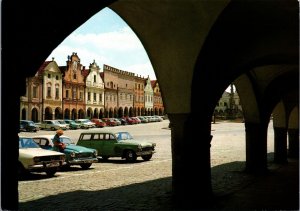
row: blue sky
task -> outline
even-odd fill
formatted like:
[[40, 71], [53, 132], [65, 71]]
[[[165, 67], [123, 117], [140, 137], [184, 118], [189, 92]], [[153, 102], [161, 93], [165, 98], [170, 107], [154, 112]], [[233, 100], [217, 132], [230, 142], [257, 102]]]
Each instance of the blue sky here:
[[66, 65], [67, 56], [72, 54], [72, 52], [77, 52], [82, 64], [88, 68], [89, 64], [93, 62], [94, 59], [102, 71], [103, 63], [125, 71], [132, 72], [145, 77], [149, 76], [151, 80], [155, 80], [156, 78], [153, 68], [146, 52], [143, 46], [137, 37], [131, 29], [118, 15], [108, 8], [105, 8], [96, 14], [72, 33], [55, 49], [52, 52], [46, 60], [51, 60], [53, 56], [60, 67]]

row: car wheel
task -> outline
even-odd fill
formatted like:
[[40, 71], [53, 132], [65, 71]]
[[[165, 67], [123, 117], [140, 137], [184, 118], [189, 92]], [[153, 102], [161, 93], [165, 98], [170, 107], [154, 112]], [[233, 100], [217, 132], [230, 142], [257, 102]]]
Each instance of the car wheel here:
[[57, 168], [50, 168], [52, 169], [48, 169], [45, 171], [48, 177], [50, 177], [54, 176], [57, 171]]
[[53, 131], [56, 129], [53, 127], [49, 128]]
[[145, 155], [141, 156], [144, 161], [148, 161], [152, 158], [152, 154], [148, 155]]
[[84, 164], [80, 164], [81, 168], [85, 170], [89, 168], [92, 164], [93, 163], [86, 163]]
[[131, 162], [136, 161], [137, 157], [135, 152], [131, 150], [127, 150], [125, 154], [125, 157], [128, 162]]
[[105, 162], [106, 161], [110, 158], [107, 156], [102, 156], [102, 158]]

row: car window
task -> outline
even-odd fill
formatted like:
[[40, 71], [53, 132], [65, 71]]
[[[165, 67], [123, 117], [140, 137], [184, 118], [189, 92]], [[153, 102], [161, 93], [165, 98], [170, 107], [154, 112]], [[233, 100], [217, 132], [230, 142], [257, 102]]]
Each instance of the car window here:
[[73, 144], [75, 143], [70, 139], [71, 138], [62, 137], [60, 138], [61, 142], [65, 143], [66, 145]]
[[90, 134], [86, 134], [82, 135], [82, 140], [91, 140], [92, 135]]
[[38, 144], [34, 142], [32, 138], [19, 138], [19, 148], [40, 148]]

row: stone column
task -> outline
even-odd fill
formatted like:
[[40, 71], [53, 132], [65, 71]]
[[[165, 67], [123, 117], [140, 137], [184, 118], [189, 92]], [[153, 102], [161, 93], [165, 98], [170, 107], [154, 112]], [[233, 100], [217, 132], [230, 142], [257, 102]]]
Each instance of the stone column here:
[[257, 123], [252, 123], [247, 122], [245, 123], [246, 137], [246, 171], [250, 173], [265, 173], [267, 170], [267, 128], [265, 125]]
[[184, 210], [204, 209], [210, 206], [212, 195], [210, 163], [210, 143], [211, 139], [210, 130], [210, 121], [204, 122], [201, 118], [196, 120], [191, 118], [189, 114], [167, 114], [170, 120], [172, 148], [172, 196], [174, 209], [186, 209]]
[[299, 158], [299, 129], [288, 129], [288, 141], [289, 145], [288, 150], [288, 157], [293, 158]]
[[278, 127], [274, 127], [274, 162], [277, 163], [287, 163], [287, 129], [285, 128]]

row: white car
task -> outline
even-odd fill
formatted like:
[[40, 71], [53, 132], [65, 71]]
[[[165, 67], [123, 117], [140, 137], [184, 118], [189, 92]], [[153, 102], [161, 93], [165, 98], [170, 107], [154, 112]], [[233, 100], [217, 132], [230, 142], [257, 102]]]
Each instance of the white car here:
[[55, 151], [42, 149], [39, 145], [35, 143], [33, 139], [28, 137], [19, 137], [19, 155], [18, 172], [20, 176], [25, 175], [30, 172], [46, 172], [46, 174], [50, 177], [54, 175], [57, 171], [59, 167], [63, 166], [65, 163], [65, 154], [63, 153], [57, 152]]
[[82, 129], [87, 129], [96, 127], [96, 124], [90, 120], [88, 119], [75, 119], [75, 122], [79, 124], [80, 124]]
[[37, 124], [40, 128], [42, 130], [50, 129], [51, 130], [59, 130], [57, 129], [67, 130], [68, 128], [67, 129], [67, 124], [61, 124], [59, 121], [55, 120], [45, 120], [40, 123], [37, 123]]

